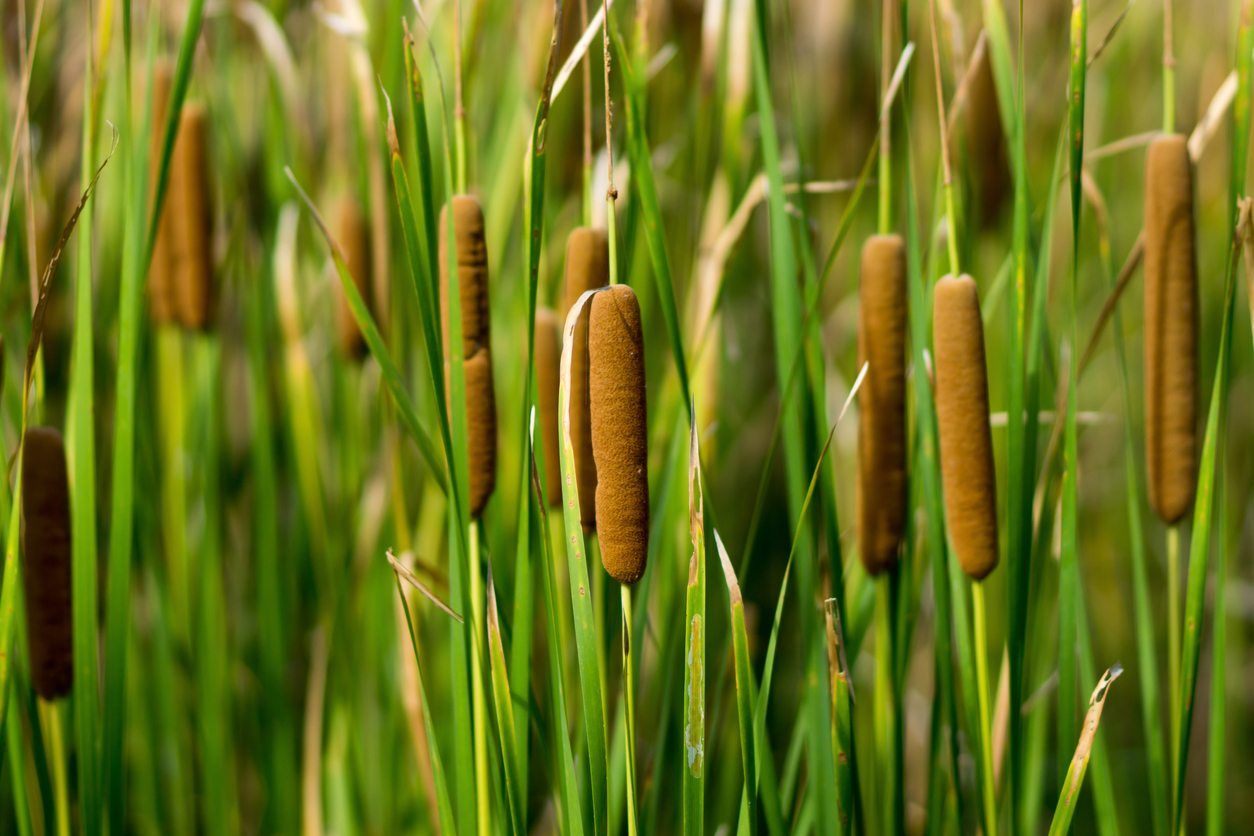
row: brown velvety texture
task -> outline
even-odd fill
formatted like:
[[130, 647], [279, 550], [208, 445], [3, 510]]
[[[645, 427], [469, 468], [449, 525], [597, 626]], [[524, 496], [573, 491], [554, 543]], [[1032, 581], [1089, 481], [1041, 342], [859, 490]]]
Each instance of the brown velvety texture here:
[[179, 322], [189, 330], [204, 330], [211, 325], [214, 300], [213, 273], [211, 191], [208, 169], [208, 115], [203, 105], [188, 102], [183, 109], [172, 158], [172, 170], [177, 170], [177, 189], [171, 188], [167, 199], [172, 211], [176, 232], [175, 239], [176, 279], [174, 283], [174, 303]]
[[562, 500], [562, 478], [560, 470], [559, 409], [558, 404], [563, 322], [553, 309], [542, 307], [537, 310], [535, 333], [535, 347], [536, 379], [538, 402], [538, 431], [545, 468], [545, 495], [550, 507], [560, 507]]
[[858, 341], [859, 363], [870, 364], [858, 395], [859, 407], [857, 519], [859, 550], [865, 568], [872, 576], [894, 566], [906, 521], [906, 440], [905, 385], [907, 317], [905, 248], [899, 235], [877, 235], [868, 239], [862, 250], [860, 280], [860, 307]]
[[1145, 290], [1144, 305], [1146, 420], [1146, 448], [1150, 505], [1166, 524], [1177, 523], [1187, 514], [1194, 498], [1196, 466], [1198, 288], [1196, 274], [1192, 165], [1184, 136], [1167, 134], [1154, 140], [1147, 153], [1145, 197]]
[[603, 565], [608, 574], [623, 585], [638, 582], [645, 569], [649, 527], [649, 496], [647, 476], [647, 419], [644, 359], [639, 304], [632, 289], [620, 284], [592, 297], [589, 319], [589, 378], [592, 449], [597, 471], [596, 518]]
[[968, 150], [972, 163], [975, 190], [977, 217], [983, 227], [994, 225], [1000, 216], [1010, 191], [1011, 177], [1005, 137], [988, 45], [986, 41], [973, 58], [976, 62], [971, 72], [966, 115]]
[[[353, 197], [346, 195], [337, 203], [335, 219], [335, 237], [342, 250], [349, 273], [359, 293], [373, 312], [374, 307], [371, 303], [371, 257], [369, 232], [361, 206]], [[362, 359], [367, 352], [367, 345], [353, 315], [337, 274], [334, 278], [336, 305], [336, 327], [338, 343], [343, 354], [354, 359]]]
[[[169, 324], [175, 321], [176, 313], [173, 295], [176, 270], [175, 254], [176, 250], [173, 212], [168, 195], [176, 188], [177, 170], [170, 168], [167, 195], [158, 223], [149, 271], [148, 285], [149, 313], [152, 320], [159, 324]], [[166, 120], [168, 113], [168, 102], [173, 76], [173, 64], [167, 59], [161, 59], [154, 66], [151, 92], [152, 102], [152, 121], [149, 150], [150, 154], [149, 187], [150, 200], [155, 199]]]
[[985, 578], [998, 563], [998, 539], [995, 473], [989, 421], [988, 392], [983, 330], [977, 286], [970, 276], [956, 277], [946, 276], [936, 284], [934, 294], [934, 336], [937, 414], [939, 423], [943, 490], [950, 536], [963, 572], [976, 581]]
[[[469, 485], [468, 507], [472, 518], [480, 515], [494, 489], [496, 456], [496, 415], [490, 352], [488, 267], [483, 214], [478, 199], [468, 195], [456, 195], [451, 200], [461, 315], [468, 441]], [[451, 357], [449, 331], [447, 228], [449, 211], [447, 206], [441, 211], [439, 248], [441, 304], [445, 355]]]
[[23, 554], [22, 571], [31, 670], [34, 689], [40, 697], [50, 700], [69, 694], [72, 683], [71, 546], [70, 514], [65, 453], [61, 435], [53, 429], [40, 427], [27, 430], [22, 475]]
[[[593, 460], [589, 412], [588, 371], [588, 316], [586, 312], [574, 329], [571, 371], [570, 424], [580, 502], [581, 522], [587, 531], [596, 529], [595, 497], [597, 482], [597, 470]], [[566, 252], [563, 311], [567, 314], [584, 291], [606, 286], [609, 280], [608, 234], [600, 228], [580, 227], [572, 231], [568, 239]]]

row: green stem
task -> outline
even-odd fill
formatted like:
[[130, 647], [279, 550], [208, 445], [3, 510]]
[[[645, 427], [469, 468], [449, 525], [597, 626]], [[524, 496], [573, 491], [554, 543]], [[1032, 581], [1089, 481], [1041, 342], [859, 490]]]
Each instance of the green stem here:
[[1173, 0], [1164, 0], [1163, 33], [1163, 131], [1169, 134], [1175, 131], [1175, 65], [1173, 41]]
[[60, 836], [70, 836], [69, 793], [68, 789], [66, 747], [62, 725], [60, 704], [56, 702], [47, 702], [41, 699], [38, 706], [46, 727], [45, 735], [51, 755], [56, 816], [56, 833]]
[[484, 690], [479, 626], [483, 621], [484, 595], [479, 556], [479, 532], [477, 522], [472, 522], [468, 530], [469, 576], [468, 580], [472, 611], [471, 635], [472, 642], [470, 663], [472, 688], [472, 713], [475, 785], [477, 810], [477, 832], [482, 836], [491, 835], [490, 811], [491, 797], [488, 772], [487, 747], [487, 708]]
[[623, 692], [624, 696], [626, 740], [625, 747], [627, 820], [629, 836], [637, 836], [637, 784], [635, 746], [635, 722], [634, 693], [635, 688], [632, 655], [632, 602], [631, 587], [623, 584], [621, 588], [623, 645]]
[[1171, 778], [1173, 790], [1179, 779], [1177, 772], [1180, 717], [1180, 689], [1181, 633], [1179, 551], [1179, 525], [1172, 525], [1167, 530], [1166, 538], [1167, 558], [1168, 632], [1168, 685], [1170, 697], [1171, 761]]
[[989, 681], [987, 657], [986, 619], [983, 583], [977, 581], [972, 586], [973, 619], [974, 623], [975, 658], [977, 671], [977, 696], [980, 721], [980, 739], [983, 783], [982, 796], [986, 835], [996, 836], [997, 826], [993, 763], [991, 742], [992, 730], [990, 719]]

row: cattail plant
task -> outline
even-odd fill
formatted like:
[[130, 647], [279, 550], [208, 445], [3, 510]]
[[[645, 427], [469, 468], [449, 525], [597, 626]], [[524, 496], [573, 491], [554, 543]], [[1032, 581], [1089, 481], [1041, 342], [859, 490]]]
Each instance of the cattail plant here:
[[60, 433], [50, 428], [36, 427], [26, 431], [22, 477], [23, 564], [22, 568], [31, 672], [35, 691], [43, 699], [52, 700], [69, 694], [72, 683], [71, 559], [71, 527], [65, 449]]
[[1146, 451], [1150, 504], [1161, 519], [1170, 526], [1180, 521], [1188, 511], [1194, 496], [1196, 461], [1196, 383], [1198, 308], [1193, 211], [1193, 176], [1186, 138], [1172, 133], [1156, 138], [1149, 148], [1146, 166], [1145, 207], [1145, 292], [1144, 300], [1146, 429]]
[[214, 300], [212, 238], [212, 218], [208, 156], [208, 113], [202, 103], [188, 103], [183, 107], [171, 162], [172, 172], [168, 203], [173, 213], [175, 266], [172, 299], [177, 319], [182, 326], [190, 330], [205, 330], [211, 323]]
[[539, 429], [545, 466], [545, 497], [550, 507], [560, 507], [562, 496], [559, 437], [558, 406], [561, 355], [562, 347], [562, 320], [555, 311], [546, 307], [537, 309], [535, 329], [535, 355]]
[[647, 477], [647, 423], [644, 356], [639, 304], [633, 291], [627, 285], [617, 285], [592, 296], [588, 321], [589, 396], [592, 452], [596, 467], [596, 518], [603, 565], [607, 573], [621, 584], [632, 585], [643, 576], [647, 556], [649, 523], [649, 497]]
[[860, 408], [857, 509], [859, 551], [867, 572], [874, 575], [894, 566], [906, 521], [906, 441], [905, 380], [907, 320], [905, 246], [899, 235], [876, 235], [866, 241], [861, 256], [858, 350], [861, 363], [869, 364], [868, 374], [858, 394]]
[[943, 277], [934, 288], [934, 331], [936, 398], [939, 429], [943, 494], [950, 536], [962, 571], [974, 580], [983, 580], [998, 563], [998, 540], [995, 473], [990, 430], [984, 338], [977, 287], [970, 275]]
[[967, 102], [965, 116], [968, 144], [967, 149], [973, 164], [972, 168], [976, 217], [981, 226], [986, 227], [995, 223], [1010, 192], [1010, 169], [1007, 157], [1005, 136], [987, 39], [982, 36], [972, 56], [972, 65], [967, 75]]
[[[477, 198], [467, 195], [455, 195], [451, 202], [459, 288], [466, 401], [469, 492], [468, 505], [472, 518], [480, 515], [494, 489], [496, 458], [496, 414], [490, 353], [488, 268], [483, 213]], [[441, 277], [448, 277], [447, 235], [449, 210], [448, 205], [441, 211], [439, 255]], [[445, 355], [450, 357], [448, 286], [443, 278], [440, 283]]]
[[[343, 251], [347, 268], [362, 298], [371, 300], [371, 252], [368, 226], [360, 205], [351, 195], [344, 195], [336, 207], [336, 238]], [[349, 306], [344, 293], [337, 279], [334, 283], [336, 300], [336, 325], [337, 341], [343, 354], [348, 357], [359, 360], [367, 354], [367, 345]]]
[[[585, 348], [588, 344], [588, 319], [582, 316], [573, 334], [576, 350], [572, 356], [571, 371], [571, 440], [574, 451], [580, 501], [581, 521], [588, 531], [596, 529], [596, 506], [595, 501], [598, 473], [593, 459], [589, 411], [589, 383], [588, 358]], [[585, 291], [606, 286], [609, 282], [609, 258], [608, 237], [605, 229], [581, 227], [572, 231], [567, 241], [565, 271], [564, 309], [567, 313]]]
[[[176, 317], [173, 293], [176, 272], [174, 210], [168, 199], [163, 205], [155, 236], [148, 281], [149, 313], [153, 321], [159, 325], [171, 324]], [[161, 59], [154, 65], [151, 90], [150, 181], [150, 196], [155, 196], [170, 92], [173, 78], [173, 64], [167, 59]], [[170, 169], [170, 187], [176, 189], [177, 170]]]

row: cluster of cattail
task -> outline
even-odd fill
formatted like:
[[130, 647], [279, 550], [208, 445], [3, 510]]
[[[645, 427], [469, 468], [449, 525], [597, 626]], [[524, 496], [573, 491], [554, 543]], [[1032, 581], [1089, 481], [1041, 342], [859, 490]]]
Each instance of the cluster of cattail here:
[[1193, 211], [1193, 171], [1185, 137], [1165, 134], [1152, 141], [1147, 154], [1145, 197], [1145, 290], [1144, 305], [1146, 420], [1146, 440], [1150, 505], [1165, 523], [1175, 524], [1186, 515], [1194, 496], [1196, 440], [1196, 381], [1198, 309]]
[[936, 403], [939, 428], [942, 483], [950, 539], [963, 572], [974, 580], [983, 580], [998, 563], [998, 536], [995, 473], [989, 420], [988, 391], [983, 328], [977, 287], [971, 276], [945, 276], [935, 286], [933, 311]]
[[[149, 278], [150, 315], [158, 324], [176, 324], [191, 330], [204, 330], [211, 324], [214, 301], [214, 280], [212, 246], [212, 216], [208, 159], [208, 114], [202, 103], [188, 102], [182, 108], [170, 161], [166, 197], [159, 220]], [[172, 81], [172, 69], [167, 61], [155, 67], [152, 92], [151, 179], [154, 192], [157, 184]]]
[[[586, 291], [600, 290], [584, 306], [572, 330], [569, 421], [581, 522], [587, 531], [597, 531], [605, 571], [620, 583], [631, 584], [639, 580], [645, 570], [649, 528], [647, 466], [647, 407], [643, 343], [639, 304], [633, 291], [626, 285], [609, 287], [609, 242], [604, 230], [585, 227], [572, 231], [567, 244], [563, 309], [568, 313]], [[563, 318], [548, 308], [537, 312], [536, 333], [537, 390], [546, 468], [546, 498], [552, 506], [562, 502], [558, 394]]]
[[26, 431], [22, 471], [23, 577], [30, 663], [34, 689], [40, 697], [50, 700], [67, 695], [72, 685], [71, 557], [70, 513], [65, 452], [61, 435], [53, 429], [40, 427]]
[[450, 346], [448, 277], [449, 267], [447, 248], [449, 218], [452, 217], [460, 306], [462, 339], [460, 349], [464, 368], [469, 491], [468, 506], [472, 517], [480, 516], [494, 488], [496, 459], [496, 413], [490, 350], [489, 295], [489, 277], [483, 212], [477, 199], [468, 195], [455, 195], [441, 213], [439, 250], [441, 301], [445, 356], [450, 357], [455, 347]]
[[906, 462], [907, 451], [905, 397], [906, 341], [907, 321], [905, 249], [903, 240], [897, 235], [876, 235], [866, 242], [861, 255], [858, 345], [859, 363], [868, 363], [868, 372], [859, 391], [860, 420], [858, 442], [857, 525], [860, 557], [869, 574], [877, 574], [894, 566], [905, 527], [907, 503]]
[[[361, 297], [369, 303], [371, 296], [371, 251], [368, 225], [360, 204], [354, 197], [345, 194], [336, 206], [335, 223], [335, 237], [341, 248], [347, 269]], [[366, 342], [349, 306], [347, 298], [337, 278], [333, 283], [336, 290], [336, 336], [341, 352], [348, 358], [359, 360], [368, 352]]]

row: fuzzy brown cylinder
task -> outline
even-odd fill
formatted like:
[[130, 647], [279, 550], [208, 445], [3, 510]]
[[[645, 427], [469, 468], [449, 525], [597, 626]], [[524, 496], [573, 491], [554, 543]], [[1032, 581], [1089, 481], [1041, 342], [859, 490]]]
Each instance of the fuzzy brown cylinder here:
[[596, 517], [603, 566], [609, 575], [622, 584], [634, 584], [643, 575], [647, 555], [649, 524], [649, 496], [647, 476], [647, 417], [644, 354], [639, 304], [633, 291], [623, 284], [595, 294], [590, 303], [588, 350], [592, 450], [597, 472]]
[[211, 188], [208, 167], [208, 115], [204, 106], [198, 103], [186, 103], [183, 108], [171, 163], [172, 169], [177, 171], [177, 188], [171, 187], [167, 200], [173, 214], [176, 270], [173, 291], [173, 299], [178, 320], [186, 329], [203, 331], [211, 325], [214, 300]]
[[545, 497], [551, 507], [560, 507], [562, 499], [562, 476], [560, 470], [559, 408], [558, 403], [563, 320], [551, 309], [542, 307], [537, 310], [535, 330], [535, 346], [536, 380], [538, 403], [538, 427], [545, 467]]
[[1146, 413], [1146, 448], [1150, 504], [1167, 525], [1178, 523], [1188, 512], [1194, 498], [1196, 465], [1198, 297], [1193, 209], [1193, 173], [1185, 136], [1169, 135], [1156, 138], [1147, 149], [1145, 200], [1145, 263], [1144, 330]]
[[1011, 176], [1003, 124], [994, 78], [989, 46], [986, 42], [973, 57], [976, 63], [971, 72], [965, 120], [968, 138], [968, 152], [972, 161], [977, 218], [981, 226], [986, 227], [996, 224], [1010, 192]]
[[[480, 515], [494, 489], [496, 456], [496, 415], [490, 351], [489, 316], [489, 277], [483, 213], [478, 200], [470, 195], [455, 195], [451, 202], [462, 330], [461, 345], [465, 376], [469, 483], [468, 505], [472, 518]], [[452, 356], [450, 348], [447, 239], [449, 209], [446, 205], [440, 216], [439, 250], [442, 323], [446, 358]]]
[[[571, 435], [580, 501], [581, 522], [587, 531], [596, 529], [595, 499], [597, 482], [597, 470], [592, 456], [588, 380], [588, 319], [585, 311], [573, 333], [574, 350], [572, 354], [570, 412]], [[567, 241], [564, 286], [564, 310], [566, 314], [584, 292], [606, 286], [609, 282], [609, 262], [608, 239], [606, 230], [581, 226], [572, 231]]]
[[859, 551], [865, 568], [872, 576], [894, 566], [906, 521], [906, 440], [905, 385], [907, 320], [905, 248], [899, 235], [876, 235], [868, 240], [861, 251], [860, 306], [858, 339], [859, 363], [870, 364], [859, 392], [858, 479], [857, 510]]
[[[337, 204], [335, 217], [336, 229], [336, 239], [342, 250], [348, 270], [356, 288], [371, 310], [371, 252], [368, 226], [360, 205], [351, 195], [345, 195]], [[336, 304], [336, 324], [337, 340], [343, 355], [358, 360], [365, 356], [368, 348], [363, 335], [354, 317], [337, 275], [334, 280]]]
[[50, 700], [67, 695], [72, 685], [71, 553], [70, 513], [65, 453], [61, 435], [53, 429], [38, 427], [27, 430], [22, 474], [23, 559], [22, 568], [30, 662], [34, 689], [40, 697]]
[[[175, 321], [176, 315], [173, 292], [176, 271], [174, 213], [167, 197], [158, 221], [147, 285], [150, 317], [156, 324], [169, 324]], [[155, 198], [163, 145], [165, 125], [168, 114], [169, 96], [173, 78], [173, 64], [167, 59], [161, 59], [154, 65], [151, 92], [151, 117], [149, 187], [150, 200]], [[171, 169], [166, 196], [175, 188], [176, 171]]]
[[998, 534], [995, 473], [989, 421], [988, 392], [983, 328], [977, 287], [971, 276], [956, 277], [946, 276], [937, 283], [934, 292], [934, 330], [936, 403], [940, 437], [942, 481], [950, 538], [963, 572], [976, 581], [985, 578], [998, 563]]

